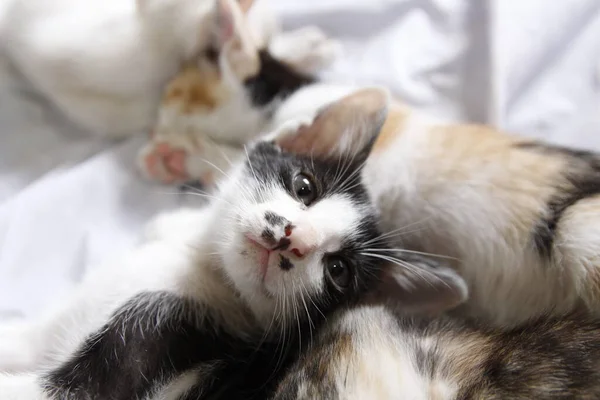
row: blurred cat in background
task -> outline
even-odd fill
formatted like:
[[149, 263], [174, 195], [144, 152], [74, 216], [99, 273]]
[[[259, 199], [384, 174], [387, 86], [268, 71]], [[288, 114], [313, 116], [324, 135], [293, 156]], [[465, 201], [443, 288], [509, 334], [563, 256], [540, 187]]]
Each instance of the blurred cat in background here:
[[[231, 4], [222, 2], [216, 22], [215, 40], [199, 57], [185, 64], [181, 71], [166, 85], [156, 121], [151, 133], [153, 138], [138, 156], [138, 166], [145, 177], [165, 183], [184, 183], [190, 180], [199, 180], [208, 185], [214, 181], [214, 171], [228, 169], [232, 157], [236, 156], [247, 142], [255, 138], [262, 132], [275, 129], [278, 124], [296, 116], [299, 110], [298, 105], [286, 106], [288, 97], [296, 94], [304, 87], [316, 81], [315, 75], [319, 69], [331, 62], [340, 51], [338, 43], [328, 38], [315, 27], [307, 27], [277, 37], [267, 46], [254, 46], [246, 32], [246, 21], [236, 16]], [[301, 111], [315, 109], [315, 97], [320, 105], [350, 92], [346, 89], [328, 92], [331, 88], [324, 90], [319, 85], [321, 94], [308, 97], [309, 104], [300, 107]], [[293, 110], [292, 115], [285, 110]]]
[[[164, 86], [180, 69], [183, 63], [195, 59], [200, 63], [211, 59], [212, 49], [223, 45], [225, 41], [235, 42], [228, 52], [237, 72], [247, 74], [256, 68], [257, 60], [253, 54], [254, 48], [272, 46], [278, 54], [306, 72], [331, 61], [332, 52], [337, 45], [316, 28], [310, 27], [280, 34], [278, 24], [266, 0], [255, 1], [249, 0], [109, 0], [98, 2], [82, 2], [78, 0], [10, 0], [2, 9], [0, 17], [0, 31], [2, 58], [27, 82], [74, 122], [88, 131], [104, 136], [117, 137], [131, 134], [151, 128]], [[249, 62], [245, 68], [239, 63]]]

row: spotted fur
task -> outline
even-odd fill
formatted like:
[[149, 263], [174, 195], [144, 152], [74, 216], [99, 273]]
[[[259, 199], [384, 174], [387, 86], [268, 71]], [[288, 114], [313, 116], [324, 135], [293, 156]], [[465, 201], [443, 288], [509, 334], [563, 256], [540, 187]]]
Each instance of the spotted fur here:
[[409, 232], [396, 236], [397, 247], [451, 257], [450, 261], [469, 284], [471, 296], [463, 311], [502, 326], [515, 325], [544, 313], [568, 313], [582, 304], [596, 316], [600, 307], [600, 256], [600, 157], [595, 153], [558, 147], [500, 132], [484, 126], [451, 124], [425, 117], [398, 105], [389, 115], [363, 173], [369, 192], [382, 213], [384, 230], [391, 231], [410, 225]]
[[280, 384], [274, 398], [279, 400], [322, 399], [423, 399], [442, 400], [475, 399], [597, 399], [600, 395], [600, 322], [573, 314], [558, 318], [540, 317], [520, 327], [505, 331], [493, 329], [471, 321], [441, 317], [431, 319], [409, 316], [382, 306], [365, 306], [341, 312], [329, 321], [326, 328], [310, 349], [304, 353]]

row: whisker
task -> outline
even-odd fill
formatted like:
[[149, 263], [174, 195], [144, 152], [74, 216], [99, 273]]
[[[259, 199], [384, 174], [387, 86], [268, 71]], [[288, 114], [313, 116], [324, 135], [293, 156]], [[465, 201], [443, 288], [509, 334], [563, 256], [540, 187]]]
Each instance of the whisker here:
[[392, 257], [384, 256], [380, 254], [377, 254], [361, 252], [360, 254], [384, 260], [406, 268], [410, 272], [425, 280], [428, 283], [433, 286], [430, 280], [425, 277], [428, 276], [436, 280], [441, 282], [447, 286], [450, 287], [448, 283], [441, 278], [435, 274], [425, 269], [416, 266], [404, 260], [402, 260]]
[[224, 177], [229, 178], [230, 178], [230, 175], [224, 172], [223, 170], [213, 163], [204, 158], [201, 158], [201, 162], [202, 161], [208, 164], [220, 172]]
[[393, 249], [387, 248], [361, 248], [365, 251], [376, 252], [384, 252], [382, 253], [390, 252], [394, 252], [411, 254], [415, 254], [445, 259], [449, 259], [458, 261], [459, 259], [454, 257], [438, 254], [418, 251], [398, 248]]

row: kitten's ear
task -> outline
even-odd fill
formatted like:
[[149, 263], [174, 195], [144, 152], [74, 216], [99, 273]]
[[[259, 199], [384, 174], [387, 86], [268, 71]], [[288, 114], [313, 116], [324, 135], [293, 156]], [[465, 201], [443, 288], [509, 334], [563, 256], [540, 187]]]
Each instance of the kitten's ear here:
[[382, 88], [373, 87], [359, 90], [327, 106], [320, 111], [310, 125], [301, 126], [294, 131], [284, 133], [275, 139], [277, 143], [283, 150], [297, 154], [309, 154], [319, 157], [332, 157], [346, 156], [355, 157], [360, 155], [366, 158], [378, 134], [386, 119], [390, 100], [389, 92]]
[[438, 261], [428, 257], [413, 256], [404, 258], [399, 264], [391, 264], [385, 265], [379, 286], [370, 294], [370, 299], [377, 302], [384, 302], [410, 312], [427, 313], [435, 314], [452, 309], [466, 301], [468, 297], [468, 288], [466, 282], [452, 269]]
[[[242, 81], [252, 76], [256, 75], [260, 67], [260, 62], [258, 56], [258, 50], [254, 42], [243, 11], [240, 4], [235, 0], [217, 0], [215, 6], [214, 14], [215, 18], [215, 26], [214, 31], [216, 44], [225, 61], [226, 66], [235, 76], [238, 80]], [[244, 5], [251, 2], [245, 1]]]
[[247, 13], [252, 6], [254, 2], [254, 0], [238, 0], [238, 2], [243, 13]]

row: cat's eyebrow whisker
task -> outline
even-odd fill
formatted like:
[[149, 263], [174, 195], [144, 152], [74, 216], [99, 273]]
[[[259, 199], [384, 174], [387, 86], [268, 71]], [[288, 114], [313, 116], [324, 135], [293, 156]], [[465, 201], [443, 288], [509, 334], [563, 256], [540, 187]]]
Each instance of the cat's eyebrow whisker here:
[[404, 234], [420, 231], [421, 229], [409, 231], [407, 229], [416, 225], [419, 225], [424, 223], [433, 217], [429, 215], [428, 217], [393, 230], [385, 232], [378, 236], [365, 242], [364, 245], [367, 245], [374, 242], [379, 241], [395, 236], [400, 236]]
[[[339, 173], [336, 173], [336, 177], [333, 182], [332, 187], [338, 187], [338, 186], [343, 188], [344, 184], [348, 179], [347, 177], [342, 184], [339, 184], [339, 180], [345, 175], [353, 163], [354, 159], [356, 155], [354, 154], [351, 159], [347, 153], [341, 156], [338, 160], [338, 167]], [[351, 178], [354, 174], [360, 170], [356, 169], [350, 176]], [[339, 167], [339, 162], [342, 162], [341, 171]]]
[[202, 161], [208, 164], [220, 172], [223, 176], [227, 178], [231, 178], [229, 174], [225, 173], [223, 170], [213, 163], [204, 158], [201, 158], [201, 162]]
[[[203, 192], [187, 184], [184, 184], [183, 186], [193, 190], [185, 194], [187, 194], [193, 196], [204, 197], [202, 198], [214, 199], [218, 201], [223, 201], [232, 206], [236, 206], [234, 204], [229, 201], [225, 200], [224, 198], [209, 194], [205, 192]], [[175, 192], [159, 191], [158, 193], [162, 194], [171, 195], [179, 195], [183, 193], [181, 192]]]
[[256, 174], [253, 167], [249, 157], [249, 154], [247, 150], [247, 146], [245, 145], [243, 146], [247, 161], [252, 173], [254, 177], [257, 181], [261, 181], [260, 180]]
[[433, 257], [440, 258], [449, 259], [458, 261], [459, 259], [454, 257], [438, 254], [418, 251], [399, 248], [362, 248], [361, 250], [372, 252], [383, 252], [381, 253], [393, 252], [415, 254]]
[[[358, 176], [362, 171], [362, 170], [365, 164], [366, 166], [366, 161], [364, 161], [361, 165], [356, 168], [344, 181], [340, 186], [341, 190], [345, 190], [346, 185], [352, 183], [353, 179], [358, 178]], [[354, 162], [354, 156], [353, 158], [349, 165]], [[360, 180], [358, 183], [360, 184]]]
[[449, 287], [449, 284], [442, 279], [438, 276], [431, 272], [426, 270], [427, 269], [420, 268], [404, 260], [402, 260], [392, 257], [384, 256], [380, 254], [377, 254], [361, 252], [360, 254], [384, 260], [406, 268], [408, 272], [410, 272], [422, 278], [427, 282], [433, 286], [432, 282], [425, 276], [428, 276], [436, 280], [441, 282]]
[[[234, 165], [233, 163], [220, 146], [217, 145], [215, 146], [221, 154], [224, 160], [225, 159], [227, 161], [230, 167]], [[213, 138], [208, 138], [211, 142], [216, 143], [211, 139]]]

